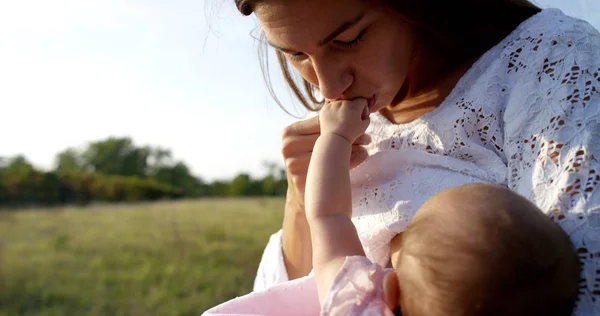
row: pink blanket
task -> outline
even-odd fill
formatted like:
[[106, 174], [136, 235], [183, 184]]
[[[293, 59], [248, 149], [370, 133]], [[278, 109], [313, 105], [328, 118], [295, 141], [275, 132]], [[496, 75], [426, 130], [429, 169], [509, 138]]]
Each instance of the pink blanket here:
[[202, 316], [266, 316], [284, 315], [293, 316], [318, 316], [320, 313], [320, 304], [318, 298], [316, 284], [313, 276], [308, 276], [302, 278], [286, 282], [275, 286], [263, 291], [251, 293], [231, 300], [208, 310]]

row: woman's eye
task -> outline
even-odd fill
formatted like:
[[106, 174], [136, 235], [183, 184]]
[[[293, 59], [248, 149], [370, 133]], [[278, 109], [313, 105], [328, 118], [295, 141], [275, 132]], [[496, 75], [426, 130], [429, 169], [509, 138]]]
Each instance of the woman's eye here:
[[306, 56], [305, 54], [301, 52], [296, 52], [298, 53], [286, 53], [289, 59], [294, 60], [301, 60], [305, 58]]
[[[367, 28], [365, 28], [353, 39], [349, 41], [346, 41], [334, 40], [333, 43], [340, 46], [344, 48], [351, 48], [358, 44], [361, 40], [366, 32]], [[306, 54], [301, 52], [291, 53], [285, 52], [285, 54], [290, 60], [295, 61], [299, 61], [303, 60], [307, 58]]]
[[365, 28], [353, 39], [350, 41], [341, 41], [337, 40], [333, 42], [336, 44], [342, 46], [346, 48], [350, 48], [355, 46], [363, 37], [367, 29]]

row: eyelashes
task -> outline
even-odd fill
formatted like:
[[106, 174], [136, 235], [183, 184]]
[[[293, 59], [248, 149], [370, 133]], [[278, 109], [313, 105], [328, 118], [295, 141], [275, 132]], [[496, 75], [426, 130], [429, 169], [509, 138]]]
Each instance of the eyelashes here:
[[291, 61], [292, 60], [298, 60], [302, 59], [305, 55], [304, 53], [300, 52], [293, 54], [289, 53], [285, 53]]
[[335, 41], [333, 42], [337, 45], [339, 45], [345, 48], [351, 48], [357, 45], [362, 39], [367, 30], [367, 28], [365, 28], [352, 40], [347, 42], [341, 41]]
[[[367, 28], [365, 28], [353, 39], [350, 41], [341, 41], [335, 40], [332, 42], [336, 45], [341, 47], [345, 49], [350, 49], [355, 47], [360, 43], [364, 36], [367, 30]], [[304, 59], [306, 56], [305, 54], [301, 52], [296, 52], [298, 53], [285, 53], [288, 57], [291, 60], [295, 60], [295, 61]]]

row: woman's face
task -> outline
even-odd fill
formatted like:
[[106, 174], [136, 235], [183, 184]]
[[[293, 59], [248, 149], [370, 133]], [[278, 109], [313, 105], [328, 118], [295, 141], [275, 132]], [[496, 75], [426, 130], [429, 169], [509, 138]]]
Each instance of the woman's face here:
[[407, 78], [414, 51], [414, 30], [390, 10], [374, 3], [376, 1], [355, 0], [261, 0], [255, 8], [255, 12], [271, 45], [282, 52], [290, 63], [305, 79], [320, 89], [322, 95], [329, 100], [347, 100], [360, 97], [368, 98], [372, 113], [393, 104]]

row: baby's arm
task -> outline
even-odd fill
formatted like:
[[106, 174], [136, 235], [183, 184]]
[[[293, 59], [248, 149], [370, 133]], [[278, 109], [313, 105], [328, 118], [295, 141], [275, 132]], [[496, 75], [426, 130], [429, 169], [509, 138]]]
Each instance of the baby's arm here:
[[[364, 251], [361, 244], [356, 230], [351, 220], [351, 189], [349, 171], [352, 138], [335, 131], [322, 130], [321, 135], [315, 144], [311, 158], [307, 177], [305, 201], [305, 207], [311, 235], [313, 251], [313, 265], [320, 301], [323, 300], [335, 276], [343, 264], [347, 256], [364, 255]], [[360, 121], [360, 114], [358, 122], [340, 122], [339, 124], [350, 124], [355, 129], [362, 129], [361, 134], [368, 124], [368, 119]]]

